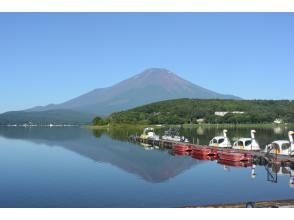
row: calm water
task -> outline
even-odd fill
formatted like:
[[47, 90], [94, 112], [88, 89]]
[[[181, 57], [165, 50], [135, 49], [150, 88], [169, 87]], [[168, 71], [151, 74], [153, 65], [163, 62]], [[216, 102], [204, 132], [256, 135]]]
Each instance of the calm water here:
[[[256, 178], [251, 177], [252, 167], [238, 168], [221, 165], [214, 161], [200, 161], [187, 156], [174, 156], [167, 150], [146, 150], [140, 145], [129, 143], [124, 140], [130, 131], [123, 130], [117, 131], [111, 131], [107, 134], [99, 131], [95, 132], [79, 128], [10, 128], [0, 127], [0, 207], [180, 207], [188, 205], [200, 205], [262, 200], [285, 199], [294, 199], [294, 189], [289, 186], [290, 174], [275, 173], [261, 166], [256, 167]], [[190, 129], [181, 131], [191, 139], [205, 145], [214, 136], [221, 133], [221, 129]], [[287, 129], [266, 129], [257, 131], [257, 138], [262, 146], [275, 139], [286, 139]], [[229, 129], [229, 137], [249, 136], [249, 129]]]

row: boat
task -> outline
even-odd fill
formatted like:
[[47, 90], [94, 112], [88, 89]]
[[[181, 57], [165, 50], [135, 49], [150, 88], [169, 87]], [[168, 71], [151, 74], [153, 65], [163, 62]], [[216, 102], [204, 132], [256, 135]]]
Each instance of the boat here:
[[293, 136], [294, 132], [293, 131], [289, 131], [288, 136], [289, 136], [289, 140], [279, 140], [275, 141], [270, 144], [266, 146], [264, 151], [265, 153], [269, 153], [279, 155], [294, 156], [294, 147]]
[[166, 133], [162, 136], [162, 140], [172, 141], [177, 142], [182, 142], [189, 143], [189, 140], [183, 136], [179, 136], [179, 130], [174, 128], [170, 128], [170, 129], [164, 132]]
[[218, 152], [218, 156], [219, 160], [224, 161], [243, 162], [244, 161], [252, 161], [252, 154], [248, 153], [244, 153], [238, 152], [231, 150], [229, 151], [222, 151]]
[[260, 151], [260, 147], [258, 143], [255, 138], [255, 134], [256, 132], [255, 130], [251, 130], [251, 138], [241, 138], [236, 141], [233, 145], [233, 149], [243, 150], [252, 151]]
[[151, 140], [158, 141], [160, 139], [159, 136], [155, 134], [154, 128], [145, 128], [143, 131], [143, 132], [140, 136], [141, 139], [146, 140]]
[[217, 150], [214, 148], [207, 146], [196, 146], [192, 147], [192, 154], [195, 154], [209, 156], [216, 156], [217, 154]]
[[210, 141], [209, 145], [210, 147], [227, 148], [232, 148], [231, 142], [230, 141], [228, 137], [227, 136], [227, 132], [228, 132], [227, 130], [223, 130], [223, 136], [219, 136], [215, 137]]
[[173, 147], [173, 151], [182, 152], [188, 152], [192, 150], [192, 147], [189, 145], [182, 144], [178, 144]]

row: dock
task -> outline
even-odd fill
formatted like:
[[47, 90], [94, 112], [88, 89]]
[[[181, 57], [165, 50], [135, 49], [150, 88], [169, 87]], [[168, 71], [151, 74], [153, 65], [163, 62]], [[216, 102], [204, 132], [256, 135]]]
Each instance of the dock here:
[[[238, 153], [247, 154], [251, 155], [253, 159], [253, 162], [259, 165], [273, 164], [276, 165], [284, 166], [288, 166], [294, 169], [294, 157], [282, 155], [274, 154], [269, 154], [265, 152], [260, 151], [256, 151], [240, 150], [234, 149], [234, 152]], [[131, 142], [141, 143], [146, 144], [153, 146], [157, 146], [161, 148], [169, 149], [173, 149], [174, 146], [178, 145], [194, 147], [201, 147], [210, 148], [215, 150], [219, 153], [227, 151], [231, 151], [232, 149], [213, 148], [206, 145], [201, 145], [189, 143], [179, 142], [172, 141], [159, 139], [160, 140], [144, 139], [134, 135], [127, 138]]]

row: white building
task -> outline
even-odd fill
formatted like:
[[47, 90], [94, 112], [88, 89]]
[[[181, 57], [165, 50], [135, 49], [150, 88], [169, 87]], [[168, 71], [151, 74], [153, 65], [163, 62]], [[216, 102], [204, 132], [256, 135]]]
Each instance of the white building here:
[[218, 116], [223, 117], [228, 114], [230, 113], [233, 114], [245, 114], [245, 112], [238, 111], [234, 111], [232, 112], [215, 112], [215, 115]]
[[223, 117], [230, 112], [215, 112], [215, 115], [218, 116]]
[[283, 120], [278, 118], [274, 121], [275, 124], [279, 124], [283, 123]]

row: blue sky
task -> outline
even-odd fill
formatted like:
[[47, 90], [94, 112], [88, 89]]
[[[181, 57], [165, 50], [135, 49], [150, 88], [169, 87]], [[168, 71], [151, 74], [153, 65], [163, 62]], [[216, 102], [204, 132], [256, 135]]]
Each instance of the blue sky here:
[[0, 13], [0, 112], [25, 109], [38, 105], [45, 105], [51, 103], [60, 103], [96, 88], [109, 86], [134, 75], [150, 67], [163, 67], [196, 84], [221, 93], [236, 95], [246, 99], [293, 99], [294, 49], [294, 13]]

